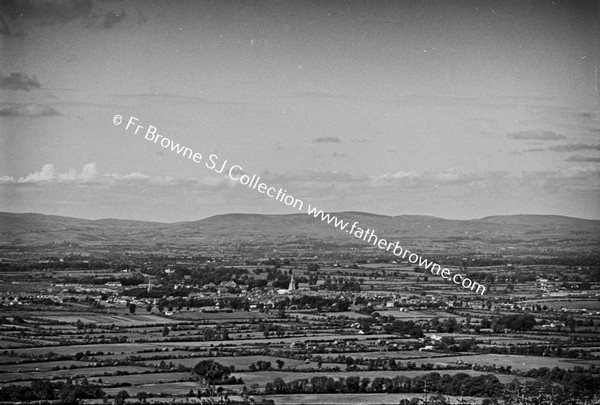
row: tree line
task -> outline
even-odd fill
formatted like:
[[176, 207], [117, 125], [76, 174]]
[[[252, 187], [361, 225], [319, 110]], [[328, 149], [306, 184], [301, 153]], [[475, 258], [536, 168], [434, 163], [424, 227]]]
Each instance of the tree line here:
[[465, 373], [459, 373], [451, 375], [434, 372], [425, 375], [412, 377], [403, 376], [389, 377], [378, 377], [371, 379], [367, 377], [352, 376], [336, 378], [325, 376], [315, 376], [309, 379], [299, 379], [288, 382], [279, 377], [265, 384], [265, 394], [313, 394], [336, 393], [412, 393], [437, 392], [446, 395], [461, 395], [485, 397], [497, 397], [501, 395], [505, 387], [492, 373], [478, 376], [471, 376]]

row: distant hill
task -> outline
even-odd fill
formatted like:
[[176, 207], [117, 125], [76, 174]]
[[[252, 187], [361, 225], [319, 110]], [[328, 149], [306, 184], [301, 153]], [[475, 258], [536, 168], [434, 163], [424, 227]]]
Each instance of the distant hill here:
[[[152, 247], [165, 244], [179, 246], [217, 247], [223, 249], [234, 246], [288, 247], [293, 246], [319, 247], [328, 246], [350, 247], [355, 246], [368, 246], [368, 243], [306, 214], [272, 215], [246, 214], [226, 214], [189, 222], [165, 223], [112, 219], [91, 220], [29, 213], [5, 213], [0, 213], [0, 243], [4, 246], [42, 246], [50, 244], [76, 244], [82, 247], [120, 245]], [[403, 246], [417, 248], [421, 251], [447, 251], [488, 253], [509, 250], [523, 253], [558, 254], [562, 251], [585, 253], [600, 253], [600, 221], [559, 216], [525, 215], [495, 216], [470, 220], [449, 220], [435, 217], [406, 215], [398, 216], [388, 216], [359, 212], [341, 212], [333, 214], [350, 223], [357, 221], [360, 228], [374, 230], [377, 236], [392, 241], [398, 240]]]

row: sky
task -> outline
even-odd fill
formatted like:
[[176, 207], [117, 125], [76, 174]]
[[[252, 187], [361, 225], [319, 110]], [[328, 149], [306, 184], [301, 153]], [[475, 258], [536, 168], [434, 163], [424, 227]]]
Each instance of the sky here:
[[[360, 211], [388, 215], [428, 215], [452, 219], [471, 219], [494, 215], [541, 214], [600, 219], [600, 106], [596, 67], [600, 60], [600, 16], [598, 1], [233, 1], [168, 1], [29, 0], [0, 2], [0, 163], [0, 211], [28, 212], [89, 218], [117, 218], [168, 222], [197, 220], [226, 212], [289, 214], [299, 211], [206, 167], [210, 154], [243, 168], [243, 172], [325, 211]], [[131, 115], [146, 129], [152, 124], [160, 134], [203, 155], [199, 164], [124, 128]], [[123, 116], [123, 124], [113, 124], [115, 115]]]

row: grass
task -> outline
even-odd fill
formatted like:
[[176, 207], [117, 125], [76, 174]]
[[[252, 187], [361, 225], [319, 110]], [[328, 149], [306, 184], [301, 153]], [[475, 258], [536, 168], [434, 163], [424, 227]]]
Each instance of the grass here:
[[[46, 378], [50, 379], [54, 378], [78, 376], [95, 377], [99, 377], [104, 379], [109, 377], [104, 377], [104, 373], [107, 372], [112, 374], [118, 371], [126, 371], [130, 373], [141, 373], [153, 370], [155, 369], [147, 366], [111, 366], [109, 367], [88, 367], [53, 371], [49, 370], [42, 370], [38, 372], [32, 371], [0, 373], [0, 382], [4, 382], [19, 379], [33, 379]], [[137, 374], [124, 376], [116, 376], [121, 381], [130, 380], [130, 377], [134, 378]]]
[[256, 312], [239, 311], [227, 312], [214, 312], [186, 311], [182, 311], [173, 315], [173, 319], [184, 320], [212, 320], [217, 321], [236, 320], [240, 319], [243, 320], [260, 319], [269, 318], [268, 314]]
[[[511, 366], [513, 370], [518, 370], [527, 371], [536, 368], [547, 367], [551, 369], [556, 366], [560, 368], [568, 369], [576, 365], [579, 365], [584, 367], [589, 366], [589, 363], [574, 359], [568, 359], [545, 357], [531, 356], [509, 355], [486, 354], [484, 355], [460, 355], [456, 356], [440, 357], [432, 359], [410, 360], [419, 366], [424, 363], [445, 364], [449, 364], [456, 365], [459, 359], [467, 363], [491, 366], [495, 364], [497, 367], [504, 366]], [[595, 361], [597, 366], [599, 361]]]
[[[84, 367], [90, 365], [90, 362], [70, 361], [50, 361], [48, 362], [40, 362], [20, 364], [11, 364], [2, 366], [2, 370], [6, 372], [17, 372], [18, 369], [24, 372], [34, 371], [39, 368], [40, 371], [50, 371], [54, 367], [69, 367], [74, 364], [77, 367]], [[13, 361], [15, 360], [13, 357]]]
[[179, 395], [183, 393], [187, 393], [192, 388], [195, 392], [198, 388], [198, 383], [193, 381], [183, 381], [182, 382], [150, 383], [129, 387], [107, 388], [103, 389], [108, 395], [116, 395], [119, 391], [126, 390], [131, 396], [135, 396], [139, 392], [143, 391], [153, 395], [165, 394], [170, 395]]
[[166, 317], [157, 315], [140, 313], [132, 315], [128, 314], [118, 315], [83, 314], [81, 315], [46, 315], [39, 317], [50, 320], [63, 322], [74, 323], [80, 320], [85, 323], [94, 323], [100, 325], [105, 325], [114, 324], [117, 326], [134, 326], [149, 324], [156, 324], [173, 323], [175, 321]]
[[128, 353], [134, 353], [154, 346], [150, 344], [128, 343], [115, 343], [113, 344], [92, 344], [82, 345], [60, 346], [40, 347], [32, 348], [16, 349], [15, 353], [26, 353], [30, 355], [39, 355], [51, 352], [59, 354], [73, 354], [79, 352], [85, 352], [89, 350], [93, 352], [101, 351], [106, 353], [107, 352], [119, 353], [123, 352]]
[[[229, 366], [234, 365], [237, 370], [247, 369], [250, 364], [260, 361], [267, 361], [271, 362], [273, 368], [277, 368], [277, 363], [275, 362], [279, 359], [285, 362], [284, 368], [300, 366], [301, 365], [305, 365], [305, 362], [301, 360], [292, 359], [269, 356], [238, 356], [234, 357], [204, 357], [163, 359], [167, 364], [171, 361], [175, 364], [181, 364], [187, 367], [193, 367], [199, 362], [203, 360], [211, 359], [223, 365]], [[152, 360], [144, 362], [145, 364], [157, 366], [162, 360]], [[314, 362], [312, 366], [317, 366]]]
[[[426, 351], [410, 350], [412, 351], [384, 351], [362, 352], [355, 352], [347, 353], [344, 355], [356, 358], [366, 358], [370, 359], [383, 358], [393, 358], [400, 361], [413, 361], [414, 358], [421, 359], [419, 358], [431, 359], [437, 356], [440, 356], [440, 353], [430, 352]], [[334, 357], [338, 356], [337, 354], [333, 353], [328, 356]]]
[[191, 375], [189, 372], [173, 372], [171, 373], [161, 373], [141, 374], [137, 374], [125, 376], [106, 376], [108, 377], [100, 376], [100, 377], [104, 383], [120, 383], [125, 381], [130, 383], [135, 386], [137, 385], [152, 384], [158, 384], [171, 382], [188, 381]]

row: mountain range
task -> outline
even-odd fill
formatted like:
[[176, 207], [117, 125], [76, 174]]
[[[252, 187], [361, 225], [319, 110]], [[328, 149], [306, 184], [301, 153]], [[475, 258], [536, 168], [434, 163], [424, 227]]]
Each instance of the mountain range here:
[[[115, 219], [92, 220], [32, 213], [16, 213], [0, 212], [0, 244], [4, 249], [53, 245], [76, 245], [82, 248], [107, 246], [142, 247], [146, 249], [159, 246], [169, 246], [205, 249], [235, 250], [249, 247], [280, 250], [291, 249], [313, 249], [376, 248], [371, 244], [307, 214], [272, 215], [252, 214], [223, 214], [196, 221], [168, 223]], [[468, 253], [500, 254], [509, 252], [524, 254], [556, 255], [564, 253], [591, 254], [600, 253], [600, 221], [561, 216], [537, 215], [519, 215], [495, 216], [469, 220], [451, 220], [434, 217], [409, 215], [389, 216], [358, 212], [341, 212], [331, 214], [350, 223], [357, 221], [357, 227], [371, 230], [377, 237], [399, 242], [402, 246], [430, 252], [452, 251]]]

